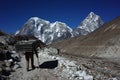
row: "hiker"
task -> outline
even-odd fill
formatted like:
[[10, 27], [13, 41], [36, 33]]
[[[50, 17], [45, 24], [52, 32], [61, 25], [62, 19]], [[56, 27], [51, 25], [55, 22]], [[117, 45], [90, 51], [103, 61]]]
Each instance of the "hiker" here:
[[35, 69], [34, 60], [34, 53], [36, 55], [38, 63], [38, 67], [39, 66], [39, 62], [38, 53], [38, 48], [40, 48], [40, 49], [45, 47], [46, 46], [42, 41], [38, 40], [32, 43], [32, 51], [28, 52], [30, 51], [27, 52], [26, 50], [25, 55], [26, 63], [27, 71], [29, 71], [29, 63], [31, 59], [31, 68], [34, 69]]
[[[34, 53], [36, 55], [38, 63], [38, 67], [39, 66], [39, 62], [38, 49], [42, 49], [46, 47], [48, 48], [50, 46], [48, 46], [40, 40], [29, 40], [27, 41], [21, 41], [17, 42], [15, 46], [16, 50], [16, 51], [20, 52], [18, 51], [23, 51], [25, 56], [26, 62], [26, 68], [28, 72], [29, 70], [29, 63], [31, 64], [31, 68], [34, 69], [35, 69], [34, 60]], [[58, 48], [58, 52], [59, 54], [59, 50]], [[32, 63], [30, 63], [30, 62], [31, 62]]]

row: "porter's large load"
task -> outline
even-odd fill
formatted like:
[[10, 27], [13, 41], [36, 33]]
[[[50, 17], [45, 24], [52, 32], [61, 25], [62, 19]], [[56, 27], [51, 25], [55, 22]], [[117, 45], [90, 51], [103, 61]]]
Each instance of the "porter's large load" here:
[[19, 51], [32, 52], [34, 48], [35, 49], [38, 47], [42, 48], [42, 47], [46, 45], [41, 41], [39, 40], [30, 40], [28, 41], [20, 41], [16, 43], [15, 47], [17, 51]]

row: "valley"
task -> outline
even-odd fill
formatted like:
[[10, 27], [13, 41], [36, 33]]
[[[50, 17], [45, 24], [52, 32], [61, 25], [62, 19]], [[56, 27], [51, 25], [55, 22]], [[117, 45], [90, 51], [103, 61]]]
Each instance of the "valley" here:
[[[105, 24], [101, 21], [98, 16], [92, 13], [90, 13], [87, 18], [94, 19], [91, 21], [95, 22], [94, 18], [100, 20], [103, 25], [99, 26], [99, 27], [94, 26], [94, 27], [90, 25], [93, 25], [88, 23], [91, 22], [85, 19], [85, 22], [81, 24], [81, 27], [76, 27], [80, 29], [71, 30], [66, 24], [60, 22], [50, 23], [47, 21], [42, 20], [37, 18], [32, 18], [22, 27], [20, 31], [16, 32], [16, 34], [14, 35], [10, 35], [5, 33], [1, 31], [0, 34], [1, 49], [0, 50], [0, 79], [3, 80], [120, 80], [120, 62], [119, 64], [120, 58], [120, 17], [118, 17]], [[38, 39], [42, 41], [47, 44], [47, 47], [42, 48], [37, 51], [38, 53], [39, 64], [38, 65], [36, 56], [34, 56], [35, 60], [34, 59], [35, 65], [35, 69], [30, 69], [28, 72], [26, 69], [26, 63], [25, 56], [22, 51], [17, 52], [16, 47], [17, 46], [15, 46], [17, 42], [22, 41], [25, 43], [29, 42], [31, 40], [38, 40]], [[88, 25], [84, 27], [85, 24], [89, 24], [89, 27]], [[76, 32], [80, 30], [80, 33]], [[81, 36], [81, 33], [85, 33], [83, 34]], [[44, 22], [44, 26], [42, 25]], [[75, 34], [73, 34], [74, 32], [75, 30]], [[98, 23], [93, 23], [96, 24]]]

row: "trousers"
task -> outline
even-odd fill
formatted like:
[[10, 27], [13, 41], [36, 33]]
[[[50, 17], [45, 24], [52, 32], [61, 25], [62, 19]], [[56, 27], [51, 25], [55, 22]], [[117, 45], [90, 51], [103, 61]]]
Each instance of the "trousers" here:
[[31, 66], [33, 70], [34, 68], [34, 56], [33, 52], [25, 52], [26, 65], [27, 70], [29, 70], [29, 62], [31, 59]]

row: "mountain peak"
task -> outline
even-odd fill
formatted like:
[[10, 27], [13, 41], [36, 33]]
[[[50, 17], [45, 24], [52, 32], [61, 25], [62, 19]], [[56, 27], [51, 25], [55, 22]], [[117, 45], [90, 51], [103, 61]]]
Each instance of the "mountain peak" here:
[[42, 19], [38, 17], [32, 17], [27, 21], [29, 22], [30, 21], [34, 21], [35, 23], [44, 22], [48, 24], [51, 23], [49, 21]]
[[38, 17], [32, 17], [29, 19], [41, 19]]
[[87, 18], [91, 19], [93, 18], [96, 19], [94, 18], [98, 19], [100, 17], [98, 15], [93, 12], [90, 12], [87, 17]]
[[93, 12], [90, 12], [86, 18], [82, 21], [75, 31], [77, 32], [74, 32], [78, 34], [76, 35], [82, 34], [86, 35], [91, 32], [92, 32], [96, 29], [102, 25], [103, 25], [104, 22], [102, 21], [100, 17]]
[[58, 21], [53, 22], [56, 24], [67, 25], [66, 23]]
[[93, 12], [90, 12], [89, 14], [91, 17], [95, 15], [97, 15]]

